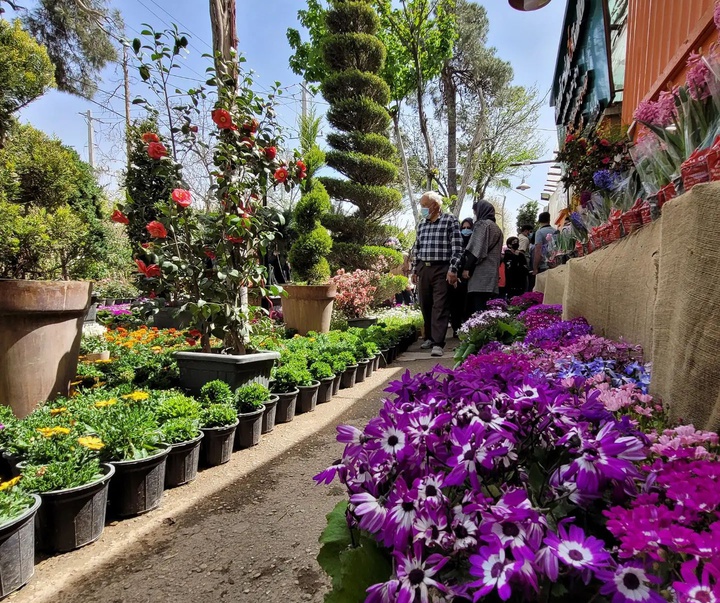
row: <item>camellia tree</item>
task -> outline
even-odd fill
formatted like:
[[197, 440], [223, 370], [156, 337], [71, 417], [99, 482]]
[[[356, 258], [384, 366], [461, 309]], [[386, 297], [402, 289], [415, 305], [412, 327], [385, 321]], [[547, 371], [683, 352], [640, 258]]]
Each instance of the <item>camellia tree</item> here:
[[[248, 288], [254, 288], [266, 296], [267, 271], [263, 261], [266, 249], [275, 237], [277, 215], [261, 203], [270, 187], [284, 186], [288, 189], [306, 177], [305, 164], [298, 159], [287, 165], [279, 161], [281, 140], [275, 118], [275, 91], [266, 99], [254, 94], [252, 76], [240, 73], [240, 81], [229, 86], [218, 78], [211, 78], [210, 83], [217, 88], [217, 101], [211, 117], [217, 128], [214, 137], [213, 191], [218, 201], [218, 212], [197, 211], [193, 206], [191, 194], [177, 176], [180, 172], [172, 155], [156, 133], [148, 132], [140, 135], [147, 154], [153, 161], [148, 171], [169, 181], [169, 195], [157, 207], [158, 217], [145, 226], [151, 241], [144, 246], [145, 259], [136, 258], [136, 264], [152, 297], [160, 297], [176, 302], [181, 309], [190, 313], [204, 352], [211, 352], [210, 339], [214, 336], [224, 340], [224, 348], [238, 354], [245, 353], [250, 334], [250, 324], [245, 296]], [[152, 83], [151, 71], [156, 65], [144, 61], [144, 52], [154, 53], [154, 47], [135, 40], [133, 47], [141, 61], [140, 72], [145, 80]], [[192, 137], [193, 95], [205, 95], [204, 88], [193, 91], [177, 133]], [[114, 214], [115, 221], [128, 221], [121, 206]], [[187, 42], [178, 39], [171, 52], [179, 51]]]

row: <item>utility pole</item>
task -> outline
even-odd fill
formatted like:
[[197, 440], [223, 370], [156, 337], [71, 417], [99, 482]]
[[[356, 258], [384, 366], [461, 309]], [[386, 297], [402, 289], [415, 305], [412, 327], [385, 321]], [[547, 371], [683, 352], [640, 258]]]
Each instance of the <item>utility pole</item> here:
[[304, 121], [308, 115], [308, 100], [306, 84], [304, 81], [301, 85], [302, 95], [302, 116]]
[[94, 139], [93, 118], [91, 109], [86, 111], [85, 116], [87, 121], [88, 131], [88, 162], [92, 169], [95, 170], [94, 151]]
[[131, 146], [129, 134], [131, 125], [131, 118], [130, 114], [131, 106], [130, 93], [128, 49], [127, 44], [123, 43], [123, 58], [122, 63], [124, 82], [124, 96], [125, 106], [126, 128], [126, 139], [127, 161], [130, 162]]

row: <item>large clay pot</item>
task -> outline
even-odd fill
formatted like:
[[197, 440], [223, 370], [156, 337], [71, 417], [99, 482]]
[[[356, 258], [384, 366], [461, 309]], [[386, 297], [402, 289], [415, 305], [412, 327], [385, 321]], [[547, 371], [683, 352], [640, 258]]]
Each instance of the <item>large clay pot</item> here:
[[26, 417], [42, 402], [60, 395], [68, 396], [70, 385], [76, 374], [82, 328], [86, 311], [91, 301], [91, 282], [0, 280], [0, 404], [11, 406], [17, 417]]
[[329, 333], [334, 299], [337, 293], [336, 285], [332, 283], [324, 285], [283, 285], [284, 290], [288, 293], [288, 297], [283, 299], [283, 317], [285, 324], [288, 329], [296, 330], [300, 335], [305, 335], [310, 331]]

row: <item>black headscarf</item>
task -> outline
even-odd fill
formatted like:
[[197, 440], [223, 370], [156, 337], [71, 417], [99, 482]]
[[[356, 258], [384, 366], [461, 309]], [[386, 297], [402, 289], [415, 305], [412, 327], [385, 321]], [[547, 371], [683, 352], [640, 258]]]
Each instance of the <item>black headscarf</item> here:
[[485, 200], [482, 200], [477, 203], [475, 208], [476, 216], [476, 221], [487, 220], [496, 221], [495, 214], [495, 209], [493, 205]]

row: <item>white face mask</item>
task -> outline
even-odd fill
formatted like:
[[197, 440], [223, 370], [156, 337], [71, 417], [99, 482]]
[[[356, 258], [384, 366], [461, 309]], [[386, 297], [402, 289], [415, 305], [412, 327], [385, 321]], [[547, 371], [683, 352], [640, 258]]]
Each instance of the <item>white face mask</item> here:
[[423, 207], [421, 207], [420, 210], [421, 217], [425, 218], [429, 217], [430, 213], [430, 212], [429, 208]]

